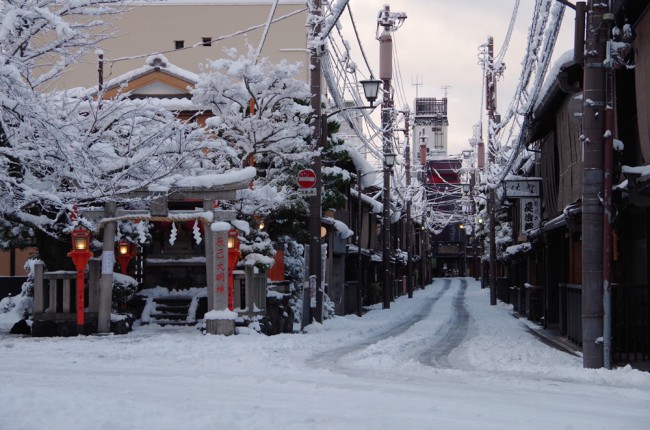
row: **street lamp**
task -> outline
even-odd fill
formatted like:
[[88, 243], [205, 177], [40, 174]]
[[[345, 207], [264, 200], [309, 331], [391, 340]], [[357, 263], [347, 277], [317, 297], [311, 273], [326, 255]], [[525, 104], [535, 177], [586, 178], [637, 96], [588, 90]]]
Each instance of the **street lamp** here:
[[92, 252], [89, 250], [91, 233], [80, 224], [71, 233], [72, 245], [72, 249], [67, 255], [73, 260], [77, 273], [76, 287], [77, 293], [76, 308], [77, 306], [77, 335], [84, 333], [85, 318], [84, 272], [89, 259], [93, 256]]
[[461, 186], [462, 186], [462, 190], [465, 195], [469, 194], [471, 190], [471, 184], [469, 183], [462, 183]]
[[379, 87], [382, 82], [381, 80], [377, 80], [371, 77], [371, 79], [367, 80], [361, 80], [360, 82], [362, 85], [364, 90], [364, 94], [366, 98], [370, 104], [370, 107], [373, 107], [373, 103], [377, 98], [379, 90]]
[[[316, 155], [313, 160], [313, 169], [316, 175], [315, 194], [310, 197], [309, 238], [309, 277], [314, 278], [316, 286], [316, 308], [312, 319], [321, 324], [323, 320], [322, 316], [324, 293], [322, 287], [322, 277], [321, 262], [322, 258], [321, 245], [321, 221], [322, 215], [321, 202], [322, 180], [322, 160], [320, 155]], [[320, 103], [315, 103], [314, 110], [316, 115], [315, 138], [319, 151], [326, 146], [327, 136], [327, 118], [344, 110], [374, 109], [373, 103], [376, 99], [378, 94], [380, 81], [372, 79], [362, 82], [364, 94], [371, 106], [353, 106], [327, 113], [322, 113]]]
[[387, 153], [389, 154], [384, 154], [384, 162], [386, 166], [390, 171], [394, 167], [396, 160], [396, 154], [392, 153]]

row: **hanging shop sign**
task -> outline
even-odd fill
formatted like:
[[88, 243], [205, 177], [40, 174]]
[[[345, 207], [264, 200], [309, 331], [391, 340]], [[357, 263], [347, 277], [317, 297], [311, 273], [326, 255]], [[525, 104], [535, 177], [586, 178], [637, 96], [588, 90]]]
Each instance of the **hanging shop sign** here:
[[521, 232], [524, 233], [537, 228], [540, 226], [541, 218], [541, 198], [520, 198], [520, 217]]
[[540, 197], [541, 183], [541, 178], [518, 178], [516, 179], [508, 179], [504, 180], [505, 196], [507, 198], [536, 197]]

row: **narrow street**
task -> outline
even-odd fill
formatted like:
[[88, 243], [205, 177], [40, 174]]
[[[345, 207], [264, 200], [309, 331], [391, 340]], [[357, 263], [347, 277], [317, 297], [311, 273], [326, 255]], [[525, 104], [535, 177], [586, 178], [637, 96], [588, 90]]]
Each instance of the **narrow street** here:
[[278, 429], [447, 429], [612, 429], [645, 430], [650, 416], [650, 374], [632, 369], [582, 369], [582, 358], [557, 350], [532, 335], [527, 322], [514, 317], [508, 305], [489, 306], [489, 292], [471, 278], [438, 278], [423, 290], [415, 290], [413, 298], [398, 297], [387, 311], [375, 304], [361, 318], [351, 315], [308, 325], [304, 333], [264, 336], [251, 331], [228, 337], [202, 334], [194, 327], [136, 326], [133, 332], [119, 336], [87, 336], [63, 338], [0, 337], [1, 368], [0, 416], [12, 416], [10, 427], [0, 421], [0, 429], [41, 429], [92, 428], [116, 430], [138, 428], [211, 430], [215, 428], [250, 429], [260, 427]]

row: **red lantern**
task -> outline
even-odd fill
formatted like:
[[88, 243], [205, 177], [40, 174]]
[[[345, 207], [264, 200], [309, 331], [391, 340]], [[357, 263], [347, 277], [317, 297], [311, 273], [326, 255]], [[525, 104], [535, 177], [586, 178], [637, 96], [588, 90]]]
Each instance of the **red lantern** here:
[[118, 242], [118, 246], [117, 259], [119, 263], [121, 273], [126, 275], [129, 262], [134, 255], [133, 248], [132, 244], [126, 240], [123, 239]]
[[84, 274], [87, 263], [93, 254], [89, 249], [91, 232], [79, 224], [76, 229], [71, 232], [72, 244], [72, 250], [67, 255], [72, 259], [77, 271], [77, 280], [76, 284], [77, 296], [77, 334], [83, 333], [85, 322]]

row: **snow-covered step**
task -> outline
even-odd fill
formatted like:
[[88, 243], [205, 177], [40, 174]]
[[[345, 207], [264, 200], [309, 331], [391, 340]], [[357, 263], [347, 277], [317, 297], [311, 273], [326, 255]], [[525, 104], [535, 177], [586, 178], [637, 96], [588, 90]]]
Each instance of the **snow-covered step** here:
[[165, 325], [190, 325], [196, 323], [194, 315], [190, 315], [190, 312], [193, 299], [191, 296], [168, 296], [164, 297], [153, 297], [152, 310], [149, 315], [149, 323]]

